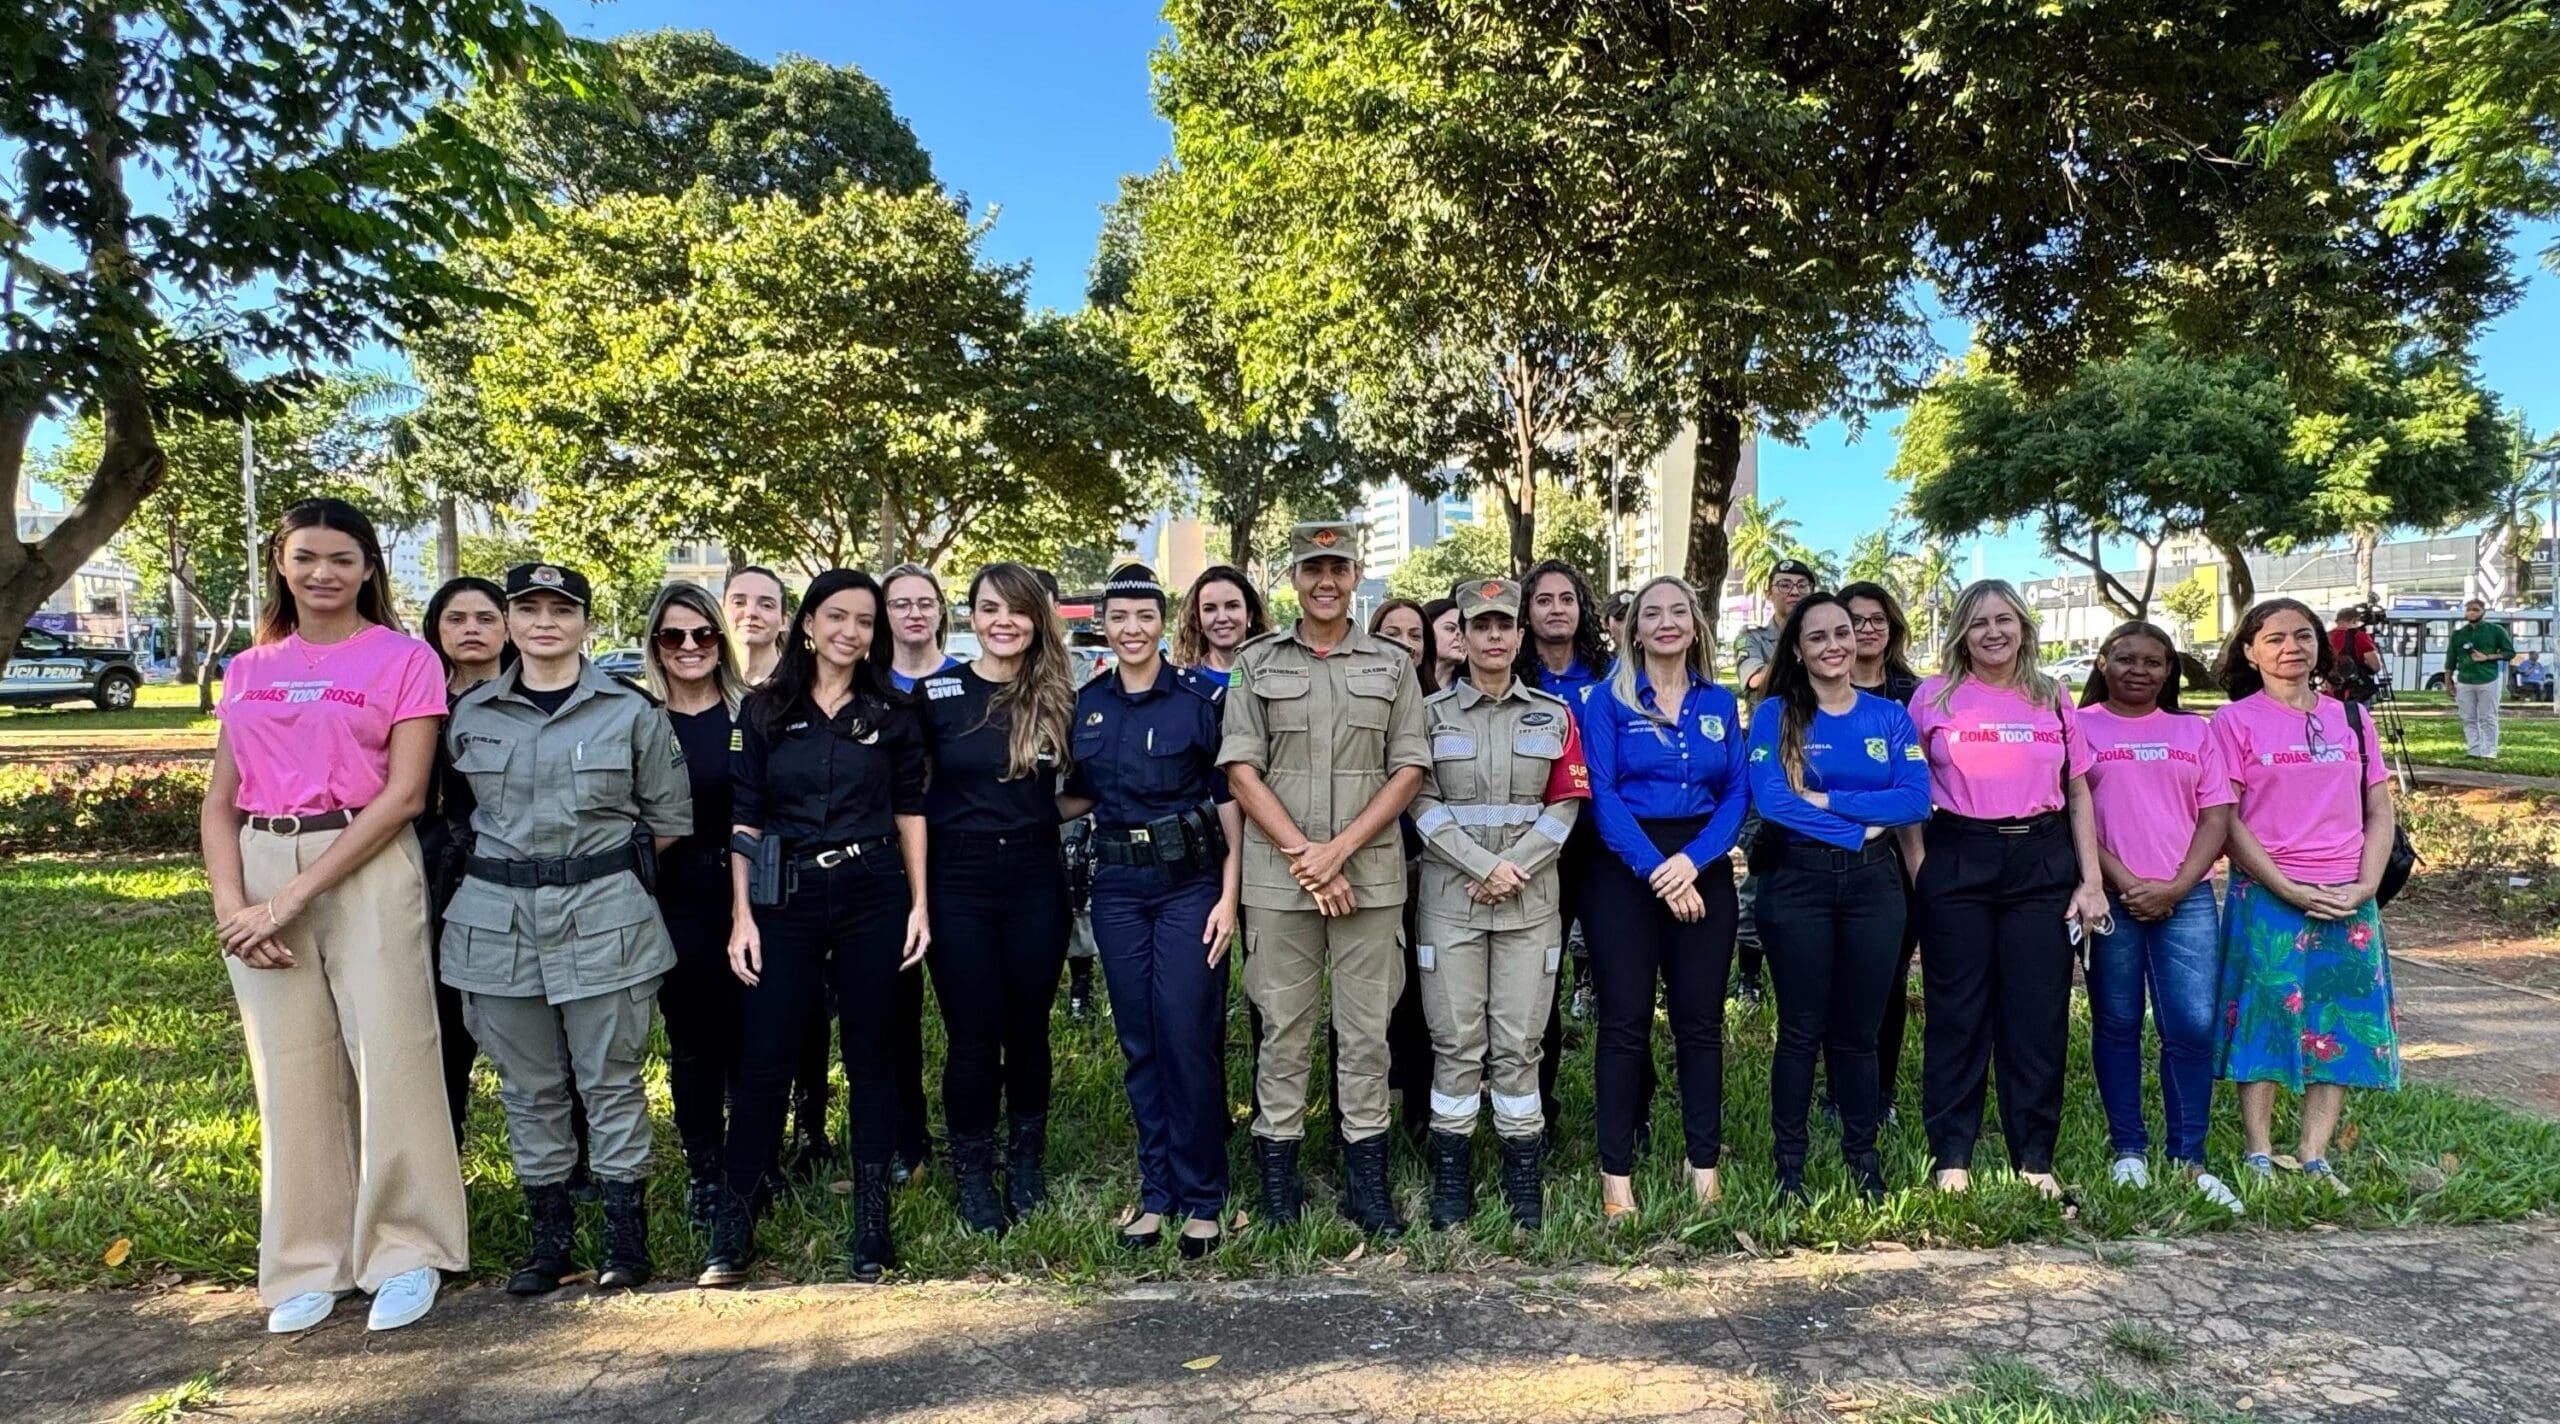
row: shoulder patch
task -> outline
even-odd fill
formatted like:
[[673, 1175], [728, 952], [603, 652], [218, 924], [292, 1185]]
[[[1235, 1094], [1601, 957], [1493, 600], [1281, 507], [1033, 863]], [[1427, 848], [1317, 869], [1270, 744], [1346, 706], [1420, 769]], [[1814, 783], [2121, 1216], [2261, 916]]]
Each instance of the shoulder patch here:
[[1905, 760], [1916, 762], [1925, 761], [1925, 751], [1919, 743], [1914, 742], [1905, 745], [1903, 754]]
[[1755, 763], [1765, 763], [1771, 759], [1771, 749], [1765, 745], [1754, 745], [1751, 750], [1750, 760]]

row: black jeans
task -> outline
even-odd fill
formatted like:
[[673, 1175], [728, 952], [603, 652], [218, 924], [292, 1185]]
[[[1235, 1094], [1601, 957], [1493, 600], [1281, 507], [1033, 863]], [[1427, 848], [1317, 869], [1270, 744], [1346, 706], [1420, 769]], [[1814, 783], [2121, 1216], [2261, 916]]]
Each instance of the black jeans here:
[[470, 1102], [472, 1068], [479, 1049], [463, 1018], [462, 992], [446, 984], [441, 977], [441, 946], [444, 925], [440, 913], [431, 918], [430, 931], [436, 977], [434, 988], [440, 1035], [441, 1069], [457, 1149], [463, 1144]]
[[[1719, 858], [1699, 867], [1696, 884], [1706, 911], [1697, 923], [1682, 923], [1621, 858], [1604, 851], [1593, 856], [1588, 888], [1580, 904], [1590, 945], [1598, 1024], [1595, 1054], [1595, 1097], [1602, 1171], [1623, 1176], [1633, 1171], [1633, 1147], [1650, 1058], [1657, 978], [1662, 986], [1672, 1024], [1687, 1161], [1699, 1169], [1720, 1164], [1724, 1005], [1732, 963], [1738, 906], [1729, 858]], [[1702, 819], [1642, 823], [1656, 846], [1670, 853], [1685, 845], [1704, 823]]]
[[1840, 1115], [1843, 1157], [1854, 1160], [1874, 1153], [1881, 1109], [1876, 1061], [1878, 1034], [1900, 958], [1906, 912], [1898, 860], [1887, 846], [1867, 854], [1792, 842], [1769, 856], [1757, 877], [1761, 931], [1777, 1004], [1777, 1035], [1771, 1070], [1771, 1119], [1779, 1167], [1802, 1167], [1809, 1147], [1807, 1125], [1817, 1049], [1823, 1053]]
[[670, 884], [661, 901], [662, 914], [679, 959], [660, 987], [659, 998], [669, 1046], [668, 1077], [675, 1127], [688, 1154], [706, 1150], [717, 1160], [723, 1151], [741, 1064], [740, 1001], [745, 988], [732, 971], [726, 951], [731, 930], [730, 900], [725, 886]]
[[742, 1057], [725, 1156], [732, 1189], [751, 1194], [779, 1148], [811, 1008], [831, 985], [841, 1021], [843, 1055], [848, 1078], [848, 1126], [854, 1160], [863, 1165], [886, 1164], [892, 1149], [894, 1103], [890, 1083], [894, 1036], [891, 1019], [911, 897], [898, 847], [888, 843], [826, 870], [803, 863], [787, 904], [755, 912], [762, 946], [760, 983], [740, 991]]
[[2007, 833], [1941, 811], [1930, 821], [1916, 894], [1923, 916], [1924, 1025], [1923, 1106], [1934, 1163], [1941, 1170], [1970, 1168], [1982, 1121], [1987, 1075], [1996, 1070], [2001, 1126], [2011, 1163], [2017, 1171], [2050, 1172], [2058, 1133], [2066, 1059], [2072, 960], [2064, 913], [2080, 870], [2066, 819], [2059, 813], [2039, 818], [2024, 832]]
[[943, 1084], [945, 1124], [953, 1139], [991, 1135], [998, 1127], [1000, 1106], [1016, 1118], [1045, 1117], [1050, 1105], [1052, 1070], [1050, 1018], [1064, 964], [1070, 927], [1069, 903], [1055, 827], [1038, 827], [1001, 835], [936, 832], [927, 859], [933, 945], [927, 961], [949, 1042]]

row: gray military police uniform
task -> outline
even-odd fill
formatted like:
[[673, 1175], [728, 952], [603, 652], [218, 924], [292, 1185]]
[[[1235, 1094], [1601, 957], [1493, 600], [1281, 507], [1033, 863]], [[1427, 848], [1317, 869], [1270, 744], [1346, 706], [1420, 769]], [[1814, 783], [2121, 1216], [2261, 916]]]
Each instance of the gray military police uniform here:
[[[1392, 818], [1342, 866], [1357, 901], [1352, 914], [1328, 919], [1293, 878], [1290, 861], [1248, 816], [1241, 887], [1246, 953], [1243, 981], [1264, 1022], [1257, 1069], [1255, 1136], [1285, 1143], [1303, 1139], [1315, 1011], [1329, 966], [1338, 1043], [1337, 1096], [1345, 1141], [1357, 1143], [1385, 1132], [1390, 1123], [1386, 1027], [1405, 978], [1401, 942], [1407, 879], [1399, 829]], [[1356, 820], [1397, 771], [1429, 764], [1419, 685], [1407, 650], [1351, 626], [1343, 641], [1320, 656], [1293, 627], [1248, 642], [1240, 651], [1227, 692], [1218, 764], [1253, 767], [1307, 838], [1330, 839]], [[1293, 536], [1295, 559], [1352, 553], [1349, 525], [1301, 525]]]
[[[1433, 766], [1413, 806], [1415, 828], [1428, 844], [1421, 871], [1416, 958], [1435, 1055], [1431, 1100], [1433, 1131], [1464, 1136], [1474, 1130], [1489, 1089], [1497, 1134], [1507, 1138], [1537, 1137], [1545, 1127], [1539, 1079], [1543, 1031], [1550, 1015], [1563, 940], [1557, 862], [1590, 788], [1572, 715], [1564, 701], [1515, 677], [1500, 696], [1488, 696], [1466, 678], [1425, 700]], [[1461, 587], [1456, 602], [1462, 620], [1490, 610], [1518, 617], [1519, 585], [1506, 579]], [[1479, 904], [1468, 893], [1506, 861], [1527, 875], [1525, 887], [1496, 905]]]
[[596, 872], [633, 851], [637, 834], [676, 838], [693, 830], [692, 800], [681, 748], [662, 709], [642, 692], [583, 661], [579, 681], [556, 711], [547, 714], [522, 692], [520, 664], [464, 696], [446, 733], [454, 770], [467, 779], [477, 804], [470, 823], [476, 839], [466, 875], [446, 912], [441, 977], [463, 993], [467, 1026], [498, 1066], [516, 1172], [527, 1188], [566, 1181], [577, 1162], [571, 1127], [570, 1074], [588, 1115], [591, 1171], [602, 1181], [639, 1181], [647, 1176], [652, 1136], [640, 1071], [659, 981], [677, 960], [654, 899], [633, 868]]

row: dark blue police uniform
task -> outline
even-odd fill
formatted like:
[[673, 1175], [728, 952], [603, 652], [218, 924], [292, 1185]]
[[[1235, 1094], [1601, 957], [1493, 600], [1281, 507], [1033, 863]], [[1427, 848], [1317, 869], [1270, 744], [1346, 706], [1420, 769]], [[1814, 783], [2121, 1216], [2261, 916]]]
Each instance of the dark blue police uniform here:
[[1127, 1086], [1138, 1137], [1143, 1211], [1208, 1220], [1221, 1216], [1227, 1185], [1224, 1043], [1228, 973], [1223, 957], [1213, 966], [1202, 936], [1223, 888], [1224, 847], [1215, 807], [1231, 799], [1217, 764], [1222, 689], [1183, 670], [1160, 664], [1155, 684], [1143, 692], [1127, 691], [1116, 667], [1089, 682], [1078, 694], [1067, 795], [1094, 801], [1095, 850], [1090, 920], [1109, 991], [1117, 1035], [1127, 1059]]

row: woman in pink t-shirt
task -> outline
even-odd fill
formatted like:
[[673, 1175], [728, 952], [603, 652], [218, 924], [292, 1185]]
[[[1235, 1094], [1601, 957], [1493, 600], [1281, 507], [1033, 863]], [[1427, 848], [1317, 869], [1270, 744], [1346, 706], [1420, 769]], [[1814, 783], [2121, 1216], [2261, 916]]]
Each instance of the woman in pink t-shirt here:
[[441, 1273], [468, 1267], [468, 1230], [456, 1145], [444, 1102], [423, 861], [410, 823], [423, 804], [446, 694], [436, 653], [396, 628], [380, 547], [367, 517], [346, 502], [320, 498], [292, 506], [268, 547], [267, 611], [254, 644], [225, 670], [219, 739], [199, 826], [222, 949], [243, 1017], [262, 1126], [261, 1294], [273, 1333], [316, 1326], [349, 1289], [373, 1293], [370, 1329], [398, 1329], [432, 1307]]
[[2094, 938], [2087, 965], [2093, 1068], [2109, 1125], [2117, 1185], [2149, 1186], [2149, 1139], [2143, 1112], [2141, 1053], [2146, 991], [2159, 1032], [2161, 1093], [2169, 1159], [2206, 1198], [2237, 1213], [2241, 1204], [2226, 1184], [2203, 1168], [2212, 1091], [2220, 962], [2219, 917], [2210, 875], [2223, 850], [2233, 794], [2217, 743], [2205, 718], [2180, 710], [2177, 653], [2168, 633], [2148, 622], [2127, 622], [2103, 642], [2077, 718], [2093, 758], [2087, 777], [2114, 927]]
[[2397, 1088], [2401, 1072], [2396, 1013], [2376, 894], [2396, 835], [2388, 769], [2369, 718], [2320, 690], [2334, 655], [2316, 613], [2295, 599], [2273, 599], [2251, 608], [2224, 650], [2219, 677], [2231, 700], [2212, 723], [2238, 797], [2228, 845], [2232, 869], [2226, 903], [2221, 976], [2222, 1032], [2217, 1069], [2241, 1086], [2246, 1165], [2261, 1180], [2273, 1174], [2271, 1113], [2278, 1085], [2303, 1094], [2297, 1157], [2305, 1173], [2345, 1192], [2325, 1157], [2349, 1087]]
[[1935, 812], [1911, 864], [1922, 917], [1924, 1115], [1940, 1190], [1965, 1191], [1981, 1123], [1987, 1077], [1996, 1067], [2003, 1135], [2014, 1170], [2049, 1197], [2061, 1194], [2053, 1169], [2066, 1067], [2073, 944], [2079, 935], [2105, 927], [2107, 909], [2085, 779], [2090, 759], [2066, 694], [2036, 666], [2037, 631], [2033, 618], [2010, 584], [1991, 579], [1969, 586], [1959, 599], [1937, 676], [1922, 682], [1909, 706], [1929, 764]]

